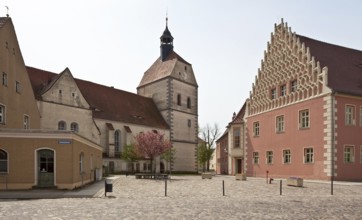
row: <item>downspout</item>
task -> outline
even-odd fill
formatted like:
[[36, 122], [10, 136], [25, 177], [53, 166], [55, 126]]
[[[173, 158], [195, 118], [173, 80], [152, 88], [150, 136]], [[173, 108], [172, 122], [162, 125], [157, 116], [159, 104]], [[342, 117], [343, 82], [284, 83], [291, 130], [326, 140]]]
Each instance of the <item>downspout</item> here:
[[335, 97], [335, 91], [332, 90], [331, 97], [331, 195], [333, 195], [333, 191], [334, 175], [335, 169], [334, 165], [335, 161], [334, 161], [335, 143], [335, 103], [334, 99]]

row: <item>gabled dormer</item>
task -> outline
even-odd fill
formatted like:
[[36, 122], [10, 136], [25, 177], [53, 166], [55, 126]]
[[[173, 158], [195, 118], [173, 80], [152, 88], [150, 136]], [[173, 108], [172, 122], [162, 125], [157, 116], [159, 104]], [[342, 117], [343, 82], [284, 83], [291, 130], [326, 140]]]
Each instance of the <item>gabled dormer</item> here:
[[[28, 71], [33, 84], [33, 89], [36, 94], [38, 99], [46, 102], [50, 102], [70, 106], [82, 108], [89, 109], [89, 104], [83, 96], [70, 70], [67, 68], [60, 73], [61, 74], [56, 74], [41, 70], [30, 67], [28, 67]], [[36, 82], [33, 81], [36, 80]]]

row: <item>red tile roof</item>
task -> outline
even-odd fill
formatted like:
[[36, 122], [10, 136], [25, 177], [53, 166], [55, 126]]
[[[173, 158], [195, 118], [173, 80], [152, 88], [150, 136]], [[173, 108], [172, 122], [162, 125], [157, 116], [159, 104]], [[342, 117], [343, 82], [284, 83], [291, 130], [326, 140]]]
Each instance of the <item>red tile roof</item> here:
[[[157, 107], [151, 98], [144, 97], [136, 94], [98, 84], [78, 79], [74, 79], [82, 94], [93, 110], [93, 117], [95, 118], [141, 125], [163, 129], [169, 129], [168, 125], [157, 108]], [[31, 67], [27, 67], [28, 74], [36, 97], [37, 99], [41, 100], [41, 95], [45, 88], [55, 80], [57, 79], [59, 75], [51, 72], [38, 69]]]
[[245, 101], [242, 107], [236, 115], [229, 124], [229, 125], [234, 124], [239, 124], [244, 122], [243, 120], [245, 113], [246, 103]]
[[174, 51], [171, 51], [166, 60], [162, 62], [162, 61], [159, 57], [144, 74], [142, 79], [138, 87], [141, 87], [148, 84], [158, 80], [162, 79], [171, 75], [177, 61], [179, 61], [189, 65], [192, 65], [186, 61]]
[[326, 66], [328, 67], [328, 86], [335, 91], [338, 92], [362, 96], [362, 51], [357, 50], [335, 45], [323, 42], [306, 37], [297, 35], [302, 43], [309, 47], [311, 55], [315, 57], [315, 60], [320, 62], [321, 69]]

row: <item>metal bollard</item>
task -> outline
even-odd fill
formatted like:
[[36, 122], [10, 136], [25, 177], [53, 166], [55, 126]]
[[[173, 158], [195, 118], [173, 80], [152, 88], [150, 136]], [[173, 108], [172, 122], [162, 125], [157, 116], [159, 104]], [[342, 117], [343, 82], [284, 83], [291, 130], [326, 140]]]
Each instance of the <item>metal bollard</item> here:
[[224, 179], [222, 182], [223, 194], [224, 197], [225, 195], [225, 190], [224, 183]]
[[280, 195], [282, 195], [282, 180], [280, 180]]
[[167, 179], [165, 179], [165, 197], [167, 197]]

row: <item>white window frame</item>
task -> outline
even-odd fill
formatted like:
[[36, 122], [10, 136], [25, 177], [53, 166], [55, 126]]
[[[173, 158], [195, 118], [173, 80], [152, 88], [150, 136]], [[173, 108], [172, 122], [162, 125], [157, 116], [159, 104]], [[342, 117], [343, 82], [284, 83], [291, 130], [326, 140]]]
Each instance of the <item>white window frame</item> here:
[[344, 161], [343, 159], [344, 163], [350, 164], [355, 162], [355, 146], [353, 145], [345, 145], [343, 151]]
[[291, 150], [289, 149], [284, 149], [283, 152], [283, 164], [291, 164]]
[[79, 158], [79, 168], [80, 174], [83, 174], [84, 172], [84, 154], [85, 153], [81, 152]]
[[346, 106], [345, 104], [345, 125], [350, 126], [356, 125], [355, 124], [355, 107], [356, 106], [347, 104]]
[[0, 124], [5, 124], [6, 122], [6, 109], [5, 105], [0, 104]]
[[270, 91], [270, 96], [272, 100], [276, 99], [277, 97], [277, 89], [276, 88], [272, 88]]
[[284, 120], [284, 115], [280, 115], [276, 117], [276, 131], [277, 133], [281, 133], [285, 131]]
[[287, 94], [287, 89], [286, 84], [284, 84], [280, 86], [280, 96], [286, 96]]
[[235, 127], [237, 128], [233, 128], [233, 143], [234, 141], [233, 146], [235, 148], [240, 148], [241, 146], [240, 141], [241, 143], [240, 138], [241, 131], [240, 127]]
[[25, 129], [29, 129], [30, 127], [30, 119], [29, 115], [24, 114], [26, 115], [24, 115], [23, 124], [23, 128]]
[[253, 152], [253, 164], [259, 164], [259, 152]]
[[304, 160], [303, 158], [304, 164], [313, 164], [314, 162], [314, 148], [312, 147], [306, 147], [308, 148], [304, 148], [304, 152], [303, 154]]
[[[66, 126], [66, 122], [62, 120], [58, 122], [58, 130], [62, 131], [67, 130]], [[63, 125], [62, 127], [60, 126]]]
[[22, 89], [21, 83], [19, 81], [15, 81], [15, 88], [16, 92], [20, 94]]
[[290, 91], [292, 92], [296, 92], [298, 87], [298, 81], [296, 80], [292, 80], [290, 83], [290, 89], [291, 87]]
[[2, 84], [3, 86], [7, 86], [8, 84], [8, 78], [7, 73], [3, 72], [2, 75]]
[[299, 128], [302, 129], [310, 128], [310, 113], [309, 109], [304, 109], [299, 111]]
[[71, 131], [78, 133], [79, 131], [79, 124], [75, 122], [72, 122], [70, 126]]
[[266, 151], [266, 164], [273, 164], [273, 151]]
[[253, 123], [253, 135], [256, 137], [260, 136], [260, 122], [258, 121], [254, 122]]

